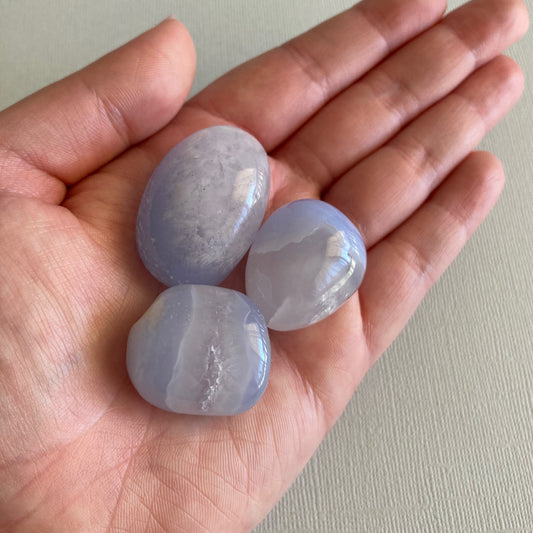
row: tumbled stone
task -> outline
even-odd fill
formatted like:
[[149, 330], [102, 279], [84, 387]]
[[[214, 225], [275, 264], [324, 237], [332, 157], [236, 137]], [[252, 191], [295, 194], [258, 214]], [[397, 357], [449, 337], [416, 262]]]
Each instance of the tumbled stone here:
[[270, 216], [257, 234], [249, 254], [246, 269], [246, 292], [262, 312], [269, 328], [283, 331], [297, 329], [316, 323], [336, 311], [358, 288], [363, 278], [366, 267], [366, 250], [360, 234], [351, 221], [338, 210], [329, 204], [316, 200], [299, 200], [283, 206]]
[[184, 283], [217, 285], [230, 273], [248, 250], [264, 216], [270, 185], [270, 172], [268, 158], [263, 148], [255, 138], [243, 130], [228, 126], [216, 126], [198, 131], [182, 141], [167, 154], [155, 170], [142, 197], [137, 219], [137, 247], [142, 260], [148, 270], [159, 280], [168, 286]]
[[160, 295], [146, 312], [133, 326], [129, 335], [127, 349], [127, 366], [130, 379], [141, 396], [150, 403], [160, 408], [178, 413], [201, 415], [234, 415], [251, 408], [263, 394], [267, 383], [270, 366], [270, 345], [267, 327], [259, 310], [244, 294], [225, 288], [197, 285], [182, 285], [169, 288]]

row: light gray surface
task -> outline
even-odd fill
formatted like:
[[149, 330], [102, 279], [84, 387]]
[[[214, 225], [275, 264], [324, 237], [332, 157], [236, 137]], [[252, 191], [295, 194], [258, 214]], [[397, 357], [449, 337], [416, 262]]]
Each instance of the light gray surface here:
[[[533, 156], [533, 91], [529, 88], [518, 106], [481, 146], [496, 153], [503, 161], [509, 180], [498, 206], [419, 309], [405, 331], [364, 380], [346, 412], [288, 494], [258, 528], [256, 532], [334, 532], [533, 531], [533, 292], [531, 279], [533, 270]], [[232, 66], [288, 38], [350, 5], [347, 0], [158, 0], [75, 0], [0, 0], [0, 109], [43, 85], [69, 73], [173, 13], [187, 24], [196, 43], [199, 63], [195, 91]], [[533, 33], [511, 51], [525, 69], [528, 86], [533, 87]]]

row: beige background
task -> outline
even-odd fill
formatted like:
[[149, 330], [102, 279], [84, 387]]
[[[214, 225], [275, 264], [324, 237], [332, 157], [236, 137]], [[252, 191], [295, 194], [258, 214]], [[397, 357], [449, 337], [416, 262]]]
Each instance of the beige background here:
[[[368, 375], [343, 416], [291, 490], [256, 532], [435, 532], [533, 531], [533, 291], [532, 287], [533, 237], [533, 91], [530, 87], [518, 107], [485, 141], [482, 147], [496, 153], [503, 161], [509, 178], [501, 201], [458, 259], [426, 299], [405, 331]], [[187, 24], [197, 45], [199, 67], [194, 88], [195, 92], [224, 71], [302, 31], [352, 4], [347, 0], [53, 0], [0, 0], [0, 108], [79, 68], [172, 13]], [[528, 84], [533, 88], [533, 33], [510, 52], [524, 67]], [[453, 0], [452, 8], [464, 2]]]

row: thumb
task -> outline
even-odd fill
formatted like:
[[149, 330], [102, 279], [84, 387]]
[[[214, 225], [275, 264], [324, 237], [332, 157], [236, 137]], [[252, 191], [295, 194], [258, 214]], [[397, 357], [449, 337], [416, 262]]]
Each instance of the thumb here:
[[3, 158], [0, 177], [0, 190], [40, 198], [48, 202], [60, 203], [63, 199], [66, 189], [111, 160], [128, 148], [152, 135], [168, 123], [182, 106], [193, 82], [196, 60], [193, 42], [185, 26], [174, 18], [168, 18], [157, 26], [74, 74], [41, 90], [0, 113], [0, 154]]

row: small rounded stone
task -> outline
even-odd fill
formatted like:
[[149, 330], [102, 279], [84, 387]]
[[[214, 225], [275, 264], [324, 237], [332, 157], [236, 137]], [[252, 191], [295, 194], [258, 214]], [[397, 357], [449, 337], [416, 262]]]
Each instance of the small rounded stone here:
[[216, 126], [201, 130], [184, 139], [167, 154], [155, 170], [143, 194], [137, 217], [137, 245], [140, 256], [147, 269], [160, 281], [169, 286], [185, 283], [217, 285], [229, 275], [248, 250], [264, 216], [270, 187], [270, 172], [268, 158], [262, 146], [253, 136], [242, 130], [231, 126]]
[[366, 269], [366, 251], [361, 235], [353, 224], [345, 215], [328, 203], [311, 199], [292, 202], [275, 211], [262, 226], [255, 239], [249, 254], [246, 269], [246, 292], [262, 312], [269, 328], [282, 331], [293, 330], [308, 326], [325, 318], [338, 309], [359, 287]]
[[270, 345], [267, 328], [263, 317], [255, 305], [243, 293], [219, 287], [195, 285], [181, 285], [172, 287], [163, 292], [130, 330], [127, 348], [127, 368], [131, 381], [141, 396], [150, 403], [160, 408], [178, 413], [201, 415], [234, 415], [251, 408], [261, 397], [266, 387], [270, 366]]

